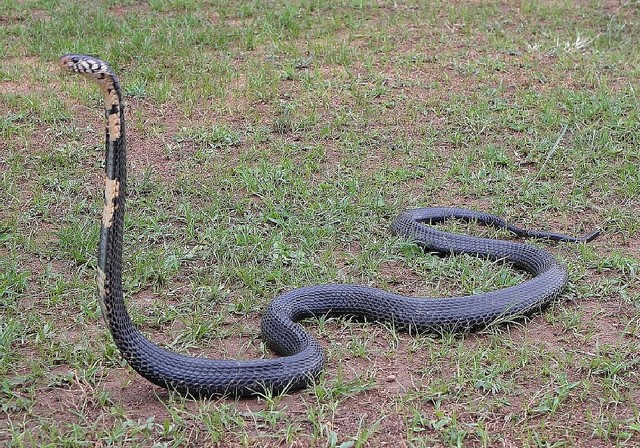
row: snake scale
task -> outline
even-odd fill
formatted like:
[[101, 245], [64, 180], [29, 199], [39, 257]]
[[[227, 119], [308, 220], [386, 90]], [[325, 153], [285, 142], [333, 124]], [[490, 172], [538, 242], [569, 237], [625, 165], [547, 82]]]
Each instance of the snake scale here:
[[499, 319], [507, 319], [528, 314], [542, 308], [559, 295], [567, 283], [567, 269], [549, 253], [536, 247], [514, 242], [447, 233], [427, 225], [455, 218], [507, 229], [522, 237], [545, 238], [558, 241], [589, 241], [597, 236], [598, 232], [580, 238], [547, 232], [531, 231], [518, 228], [493, 215], [457, 208], [423, 208], [404, 211], [392, 223], [395, 233], [413, 241], [427, 250], [443, 254], [468, 254], [493, 260], [504, 260], [531, 274], [530, 279], [518, 285], [486, 293], [463, 297], [443, 298], [420, 298], [408, 297], [361, 285], [333, 284], [304, 287], [282, 294], [270, 303], [261, 321], [262, 338], [281, 356], [271, 359], [241, 360], [218, 360], [185, 356], [164, 349], [150, 342], [132, 323], [125, 304], [122, 285], [122, 261], [126, 182], [126, 153], [124, 104], [118, 78], [107, 63], [91, 56], [71, 54], [61, 58], [60, 64], [67, 70], [85, 75], [99, 85], [104, 96], [106, 121], [105, 176], [104, 202], [98, 252], [97, 272], [100, 306], [109, 330], [124, 359], [142, 376], [153, 383], [194, 397], [224, 395], [241, 396], [267, 393], [279, 393], [306, 387], [320, 374], [325, 362], [325, 355], [319, 343], [305, 331], [298, 321], [309, 316], [348, 314], [375, 321], [393, 322], [396, 327], [423, 332], [460, 332], [484, 327]]

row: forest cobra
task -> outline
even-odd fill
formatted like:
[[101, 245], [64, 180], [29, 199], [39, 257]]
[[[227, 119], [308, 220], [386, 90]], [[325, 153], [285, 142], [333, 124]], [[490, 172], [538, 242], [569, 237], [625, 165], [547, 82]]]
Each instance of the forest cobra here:
[[303, 287], [283, 294], [271, 302], [262, 318], [261, 327], [263, 340], [281, 356], [271, 359], [241, 360], [219, 360], [184, 356], [164, 349], [150, 342], [132, 323], [124, 301], [122, 282], [122, 260], [126, 181], [126, 153], [124, 103], [117, 76], [107, 63], [91, 56], [71, 54], [61, 58], [60, 63], [66, 70], [85, 75], [99, 85], [104, 96], [106, 121], [105, 177], [104, 202], [98, 252], [97, 273], [100, 304], [104, 318], [115, 343], [130, 366], [152, 383], [195, 397], [222, 395], [242, 396], [269, 393], [279, 393], [306, 387], [315, 381], [325, 364], [325, 355], [318, 341], [309, 335], [298, 322], [305, 317], [328, 315], [349, 315], [380, 322], [391, 322], [397, 327], [412, 331], [440, 333], [466, 331], [483, 327], [499, 320], [524, 316], [542, 308], [561, 294], [567, 282], [567, 269], [549, 253], [541, 249], [520, 243], [447, 233], [426, 225], [454, 218], [507, 229], [521, 237], [545, 238], [557, 241], [585, 242], [597, 237], [598, 231], [581, 238], [553, 233], [520, 229], [493, 215], [456, 208], [423, 208], [404, 211], [392, 223], [395, 233], [413, 241], [428, 251], [444, 254], [468, 254], [493, 260], [502, 260], [528, 272], [532, 278], [518, 285], [482, 294], [449, 298], [426, 298], [408, 297], [361, 285], [332, 284]]

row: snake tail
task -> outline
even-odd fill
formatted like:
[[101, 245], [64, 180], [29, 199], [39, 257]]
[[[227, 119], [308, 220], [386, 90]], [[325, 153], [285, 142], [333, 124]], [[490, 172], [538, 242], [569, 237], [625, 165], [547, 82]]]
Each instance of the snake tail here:
[[99, 301], [106, 325], [122, 356], [135, 371], [154, 384], [194, 397], [219, 396], [247, 396], [271, 393], [276, 394], [307, 387], [316, 380], [324, 367], [325, 357], [322, 347], [298, 322], [306, 317], [328, 315], [351, 315], [373, 321], [392, 322], [398, 327], [420, 332], [462, 332], [484, 327], [499, 321], [527, 315], [543, 308], [560, 295], [567, 283], [567, 268], [546, 250], [516, 242], [453, 234], [436, 229], [432, 225], [452, 218], [456, 218], [506, 229], [522, 237], [545, 238], [558, 241], [588, 241], [598, 235], [594, 232], [581, 238], [549, 232], [525, 230], [507, 223], [503, 219], [486, 213], [456, 208], [422, 208], [404, 211], [393, 221], [393, 231], [432, 252], [444, 254], [466, 254], [508, 262], [529, 273], [532, 278], [517, 285], [485, 293], [449, 298], [427, 297], [409, 297], [358, 284], [331, 284], [310, 286], [292, 290], [277, 297], [268, 305], [261, 323], [262, 338], [279, 356], [271, 359], [229, 360], [185, 356], [162, 348], [148, 340], [132, 323], [125, 305], [122, 282], [123, 237], [126, 189], [126, 161], [125, 108], [118, 78], [107, 63], [93, 56], [70, 54], [61, 58], [60, 63], [66, 70], [84, 75], [98, 84], [104, 96], [106, 118], [104, 200], [100, 232], [97, 267]]

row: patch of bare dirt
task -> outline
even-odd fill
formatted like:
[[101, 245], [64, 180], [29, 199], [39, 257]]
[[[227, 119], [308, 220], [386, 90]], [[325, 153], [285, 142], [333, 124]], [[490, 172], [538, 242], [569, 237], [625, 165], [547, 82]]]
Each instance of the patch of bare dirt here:
[[133, 167], [132, 175], [139, 177], [146, 171], [150, 171], [151, 178], [169, 186], [175, 181], [179, 164], [186, 159], [193, 155], [191, 151], [181, 148], [168, 153], [165, 146], [173, 144], [172, 140], [184, 118], [177, 113], [150, 107], [139, 107], [139, 103], [130, 101], [127, 109], [128, 115], [128, 122], [132, 123], [134, 114], [143, 114], [145, 122], [160, 123], [166, 130], [159, 135], [153, 136], [148, 132], [140, 133], [130, 125], [127, 135], [128, 164]]
[[378, 271], [380, 275], [384, 280], [387, 285], [393, 286], [394, 292], [405, 295], [420, 296], [426, 297], [433, 293], [432, 289], [427, 287], [423, 279], [411, 269], [407, 267], [405, 263], [394, 261], [388, 261], [378, 266]]
[[19, 27], [21, 23], [22, 23], [29, 19], [35, 19], [43, 21], [49, 21], [51, 18], [50, 14], [46, 11], [41, 9], [34, 9], [24, 12], [19, 11], [17, 12], [8, 12], [4, 14], [0, 15], [0, 24], [7, 26], [15, 25]]
[[150, 2], [144, 1], [134, 1], [127, 4], [118, 4], [113, 6], [108, 9], [110, 13], [118, 17], [123, 18], [128, 15], [134, 14], [135, 16], [148, 14], [151, 10]]
[[36, 91], [43, 91], [45, 87], [26, 83], [20, 83], [12, 81], [0, 81], [0, 94], [23, 94], [30, 93]]
[[[0, 82], [0, 95], [4, 94], [11, 95], [24, 95], [47, 90], [59, 88], [59, 84], [55, 82], [47, 84], [37, 84], [33, 82], [24, 80], [4, 80]], [[1, 61], [2, 68], [8, 72], [12, 72], [12, 67], [18, 67], [17, 71], [27, 71], [30, 67], [41, 66], [42, 64], [40, 58], [33, 56], [22, 56], [20, 57], [9, 57]], [[43, 68], [49, 71], [56, 70], [55, 64], [48, 64]]]
[[3, 66], [13, 65], [26, 66], [33, 66], [38, 64], [42, 61], [39, 57], [26, 55], [27, 56], [11, 57], [5, 58], [2, 62]]

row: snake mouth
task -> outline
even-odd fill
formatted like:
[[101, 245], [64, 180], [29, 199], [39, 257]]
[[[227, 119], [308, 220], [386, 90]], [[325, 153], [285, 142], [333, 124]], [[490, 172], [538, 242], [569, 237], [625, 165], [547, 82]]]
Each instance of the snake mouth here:
[[109, 66], [104, 62], [96, 58], [89, 55], [73, 54], [67, 54], [60, 58], [59, 65], [66, 70], [77, 73], [89, 76], [97, 75], [109, 72]]

